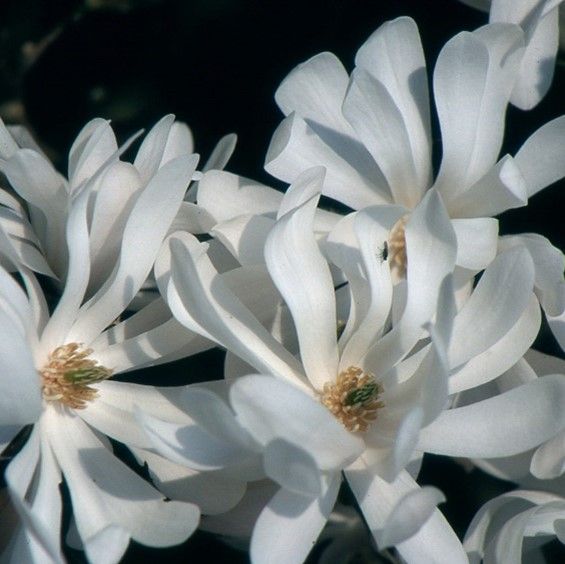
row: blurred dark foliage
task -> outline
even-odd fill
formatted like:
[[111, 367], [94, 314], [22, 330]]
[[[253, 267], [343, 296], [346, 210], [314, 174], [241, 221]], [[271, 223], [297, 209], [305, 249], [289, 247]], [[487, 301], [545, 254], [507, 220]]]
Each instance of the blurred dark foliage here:
[[[205, 159], [221, 135], [235, 131], [240, 139], [228, 170], [283, 188], [263, 171], [263, 162], [272, 132], [282, 117], [272, 97], [280, 81], [297, 64], [322, 51], [333, 51], [351, 69], [356, 49], [382, 22], [403, 15], [411, 15], [419, 25], [430, 71], [443, 44], [458, 31], [475, 29], [486, 22], [486, 15], [451, 0], [404, 0], [392, 3], [372, 0], [287, 0], [283, 2], [243, 0], [1, 0], [0, 5], [0, 116], [8, 123], [25, 123], [62, 171], [66, 169], [66, 155], [72, 141], [86, 121], [97, 116], [111, 119], [120, 141], [138, 129], [147, 128], [168, 112], [192, 126], [197, 150]], [[442, 507], [458, 533], [462, 535], [476, 510], [488, 499], [512, 487], [476, 470], [467, 473], [459, 463], [439, 456], [425, 459], [421, 481], [442, 488], [448, 500]], [[556, 246], [564, 249], [562, 183], [536, 196], [527, 208], [506, 212], [501, 219], [501, 233], [537, 232], [549, 237]], [[200, 532], [178, 548], [154, 550], [132, 543], [124, 562], [156, 561], [179, 562], [248, 562], [248, 556], [223, 544], [210, 534]], [[546, 99], [531, 113], [510, 108], [504, 152], [514, 153], [530, 134], [547, 121], [564, 112], [565, 69], [558, 64], [553, 87]], [[222, 352], [210, 351], [193, 358], [126, 376], [146, 383], [172, 385], [221, 377]], [[556, 352], [556, 345], [546, 329], [537, 345], [547, 352]], [[83, 553], [68, 549], [69, 562], [85, 562]], [[547, 551], [548, 562], [560, 551], [553, 544]], [[436, 122], [436, 162], [441, 149]], [[308, 561], [316, 562], [320, 552], [315, 550]]]

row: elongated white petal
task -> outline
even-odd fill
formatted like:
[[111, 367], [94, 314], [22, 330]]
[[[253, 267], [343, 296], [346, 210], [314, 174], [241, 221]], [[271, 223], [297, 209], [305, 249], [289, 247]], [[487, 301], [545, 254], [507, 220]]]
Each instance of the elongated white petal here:
[[194, 152], [194, 142], [192, 133], [189, 127], [184, 123], [175, 121], [172, 125], [170, 129], [160, 165], [161, 166], [174, 159], [181, 156], [186, 156]]
[[168, 295], [168, 301], [172, 311], [178, 321], [186, 327], [203, 335], [226, 347], [259, 370], [279, 375], [301, 384], [304, 379], [300, 365], [292, 355], [281, 346], [229, 289], [214, 268], [205, 253], [205, 247], [189, 234], [175, 236], [170, 242], [173, 256], [173, 276]]
[[230, 391], [230, 401], [240, 423], [261, 445], [266, 446], [275, 439], [281, 439], [305, 450], [313, 457], [321, 470], [338, 470], [353, 461], [363, 450], [363, 441], [346, 430], [322, 404], [300, 390], [281, 380], [266, 376], [252, 375], [240, 378], [233, 385]]
[[561, 116], [547, 123], [530, 136], [515, 156], [515, 161], [525, 179], [529, 197], [565, 176], [565, 162], [560, 157], [559, 148], [565, 140], [565, 117]]
[[184, 192], [199, 159], [194, 155], [186, 157], [180, 157], [164, 165], [152, 179], [136, 201], [124, 229], [119, 260], [112, 274], [105, 284], [83, 308], [70, 336], [81, 342], [89, 343], [103, 331], [126, 307], [131, 301], [145, 280], [151, 269], [162, 242], [180, 206]]
[[492, 344], [481, 353], [474, 356], [459, 369], [451, 374], [449, 380], [449, 394], [455, 393], [479, 386], [493, 380], [512, 367], [528, 350], [538, 335], [541, 319], [541, 312], [536, 298], [532, 295], [528, 304], [519, 318], [506, 334], [496, 342]]
[[363, 44], [357, 53], [355, 63], [372, 75], [385, 87], [393, 102], [400, 111], [407, 132], [410, 145], [410, 157], [414, 164], [416, 175], [415, 186], [409, 189], [421, 195], [429, 185], [431, 172], [431, 144], [429, 99], [425, 59], [417, 27], [414, 21], [407, 17], [401, 17], [384, 24]]
[[260, 514], [253, 530], [250, 552], [252, 561], [258, 564], [286, 564], [290, 562], [303, 562], [308, 554], [325, 524], [330, 514], [335, 502], [339, 488], [340, 480], [338, 476], [331, 476], [328, 487], [319, 498], [312, 498], [281, 489], [269, 502]]
[[530, 302], [534, 278], [534, 271], [532, 259], [526, 250], [518, 247], [500, 254], [484, 273], [471, 296], [455, 318], [453, 333], [449, 349], [449, 361], [451, 367], [456, 367], [491, 347], [510, 331]]
[[376, 373], [383, 374], [407, 354], [423, 333], [423, 325], [431, 321], [436, 309], [440, 286], [447, 275], [453, 271], [456, 254], [456, 238], [438, 193], [434, 190], [429, 190], [419, 206], [412, 213], [405, 229], [406, 248], [408, 260], [407, 273], [407, 301], [400, 321], [373, 347], [368, 352], [365, 359], [366, 366], [371, 366]]
[[155, 175], [161, 164], [169, 136], [174, 120], [174, 116], [170, 114], [160, 119], [158, 123], [154, 125], [145, 137], [137, 153], [134, 163], [135, 168], [139, 171], [140, 177], [145, 184]]
[[326, 132], [327, 139], [321, 137], [322, 131], [315, 132], [299, 115], [293, 113], [283, 120], [274, 133], [265, 159], [265, 169], [274, 176], [289, 183], [294, 182], [299, 174], [315, 166], [324, 166], [327, 170], [324, 186], [324, 194], [349, 206], [355, 210], [372, 205], [390, 203], [391, 199], [390, 192], [383, 174], [362, 145], [336, 132]]
[[350, 127], [341, 114], [341, 106], [347, 86], [348, 80], [347, 72], [337, 57], [331, 53], [326, 52], [316, 55], [307, 61], [299, 65], [287, 75], [275, 93], [275, 100], [282, 112], [287, 116], [294, 112], [309, 123], [323, 126], [348, 135], [352, 133]]
[[522, 235], [501, 237], [499, 244], [499, 251], [521, 245], [528, 249], [533, 260], [535, 271], [535, 287], [542, 306], [549, 316], [557, 316], [565, 311], [565, 281], [563, 277], [563, 271], [565, 263], [563, 252], [551, 245], [550, 241], [538, 234], [524, 234]]
[[421, 431], [418, 449], [434, 453], [439, 453], [451, 456], [463, 456], [480, 458], [501, 457], [514, 455], [536, 446], [563, 430], [565, 426], [565, 416], [562, 407], [565, 396], [565, 384], [562, 375], [550, 375], [513, 389], [503, 394], [464, 407], [446, 410], [433, 422]]
[[[352, 217], [351, 236], [352, 240], [348, 243], [337, 239], [338, 234], [337, 229], [334, 235], [334, 256], [339, 251], [341, 258], [338, 264], [344, 271], [349, 280], [352, 299], [352, 307], [346, 328], [341, 339], [345, 344], [340, 360], [340, 371], [352, 365], [360, 365], [360, 360], [368, 349], [381, 334], [389, 314], [392, 297], [392, 286], [388, 264], [377, 256], [375, 250], [387, 241], [390, 229], [403, 214], [402, 208], [388, 206], [368, 208]], [[357, 258], [357, 247], [360, 252]], [[330, 235], [329, 242], [333, 241]]]
[[202, 170], [204, 172], [211, 170], [223, 170], [234, 152], [237, 141], [237, 135], [232, 133], [224, 136], [217, 143], [205, 164]]
[[481, 34], [460, 33], [446, 44], [438, 57], [434, 73], [434, 90], [442, 133], [443, 158], [436, 185], [443, 195], [451, 197], [457, 193], [462, 192], [476, 182], [495, 164], [502, 141], [506, 106], [514, 80], [518, 59], [514, 55], [523, 40], [518, 26], [497, 24], [481, 30]]
[[87, 288], [90, 271], [90, 263], [87, 220], [86, 216], [89, 192], [85, 189], [74, 201], [68, 217], [66, 229], [69, 260], [65, 286], [61, 297], [41, 336], [41, 346], [37, 360], [41, 363], [45, 362], [48, 354], [57, 347], [65, 343], [71, 328], [76, 319]]
[[64, 475], [70, 491], [77, 527], [89, 557], [103, 557], [109, 560], [119, 559], [126, 547], [129, 537], [149, 546], [168, 546], [182, 542], [192, 533], [198, 524], [199, 512], [195, 506], [187, 503], [166, 500], [150, 485], [119, 461], [78, 417], [60, 413], [49, 421], [49, 439]]
[[281, 293], [293, 316], [300, 345], [300, 356], [309, 380], [315, 388], [322, 389], [324, 382], [333, 381], [337, 375], [338, 359], [336, 332], [337, 325], [335, 300], [333, 283], [328, 264], [322, 255], [313, 234], [313, 220], [323, 179], [322, 171], [314, 168], [300, 177], [293, 186], [293, 193], [300, 192], [300, 197], [304, 202], [281, 217], [271, 231], [265, 245], [265, 260], [273, 281]]
[[402, 114], [384, 85], [362, 69], [356, 69], [353, 74], [343, 104], [343, 113], [385, 176], [396, 203], [412, 208], [419, 202], [424, 191], [428, 186], [417, 179], [416, 165], [411, 150], [409, 135]]
[[117, 142], [109, 122], [110, 121], [99, 118], [95, 118], [86, 124], [79, 133], [70, 149], [69, 154], [68, 176], [72, 187], [77, 187], [83, 182], [93, 176], [96, 172], [107, 160], [112, 155], [118, 150]]

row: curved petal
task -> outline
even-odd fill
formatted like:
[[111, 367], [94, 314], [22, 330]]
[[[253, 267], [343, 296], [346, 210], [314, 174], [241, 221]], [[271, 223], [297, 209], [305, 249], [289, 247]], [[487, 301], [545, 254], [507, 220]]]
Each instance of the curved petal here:
[[253, 375], [240, 378], [230, 388], [230, 402], [240, 423], [261, 445], [266, 446], [273, 440], [281, 439], [305, 450], [313, 457], [321, 470], [337, 470], [350, 463], [362, 452], [364, 445], [362, 439], [348, 432], [322, 404], [295, 387], [279, 379], [267, 376]]
[[265, 170], [277, 178], [289, 183], [294, 182], [299, 174], [315, 166], [324, 166], [327, 170], [324, 185], [324, 194], [354, 209], [359, 209], [372, 205], [390, 203], [391, 198], [389, 189], [385, 178], [364, 147], [358, 142], [348, 137], [339, 136], [338, 132], [333, 132], [337, 137], [332, 144], [322, 136], [322, 131], [314, 131], [303, 118], [294, 113], [283, 120], [274, 133], [269, 146], [265, 162]]
[[441, 166], [435, 186], [448, 200], [457, 193], [463, 192], [481, 178], [496, 162], [503, 138], [505, 111], [514, 82], [519, 61], [517, 50], [523, 43], [521, 31], [516, 25], [492, 24], [473, 34], [463, 31], [447, 42], [438, 57], [434, 73], [434, 89], [442, 136], [443, 156]]
[[189, 234], [178, 235], [171, 239], [171, 248], [173, 256], [172, 282], [169, 286], [168, 301], [171, 310], [180, 323], [229, 349], [258, 370], [279, 375], [307, 388], [300, 364], [296, 360], [259, 322], [250, 311], [230, 290], [212, 265], [205, 253], [205, 247]]
[[146, 135], [138, 150], [133, 164], [138, 171], [143, 182], [146, 183], [154, 176], [161, 165], [164, 153], [174, 120], [174, 115], [168, 114], [159, 120]]
[[281, 217], [271, 231], [265, 245], [265, 259], [270, 275], [292, 313], [300, 345], [300, 356], [309, 380], [315, 388], [321, 389], [325, 382], [333, 381], [337, 375], [338, 359], [336, 332], [337, 326], [334, 287], [328, 264], [319, 249], [313, 234], [313, 221], [324, 173], [319, 169], [313, 169], [300, 176], [291, 188], [289, 197], [298, 197], [297, 206]]
[[562, 375], [549, 375], [513, 389], [503, 394], [466, 406], [445, 411], [433, 422], [420, 432], [419, 450], [451, 456], [459, 456], [479, 458], [494, 458], [514, 455], [536, 446], [550, 438], [565, 428], [565, 414], [562, 406], [565, 399], [565, 383]]
[[[537, 105], [547, 92], [552, 82], [559, 39], [557, 2], [539, 2], [539, 0], [512, 1], [504, 0], [494, 0], [490, 13], [490, 22], [500, 22], [517, 23], [526, 31], [527, 42], [526, 47], [521, 63], [520, 75], [512, 93], [510, 101], [514, 105], [523, 110], [528, 110]], [[555, 4], [553, 8], [548, 11], [546, 7], [551, 4]]]
[[565, 471], [565, 431], [562, 431], [537, 449], [532, 458], [530, 470], [535, 477], [541, 479], [550, 479], [560, 477]]
[[530, 197], [565, 176], [565, 163], [561, 156], [560, 148], [565, 141], [565, 116], [561, 116], [547, 123], [530, 136], [522, 146], [514, 158], [525, 180], [528, 193]]
[[227, 221], [244, 214], [265, 215], [275, 216], [283, 197], [282, 193], [274, 189], [243, 177], [223, 171], [211, 170], [204, 174], [198, 185], [197, 201], [199, 206], [208, 212], [218, 222]]
[[307, 61], [299, 65], [287, 75], [275, 93], [275, 101], [286, 117], [294, 112], [308, 123], [314, 122], [348, 135], [352, 133], [350, 127], [341, 114], [341, 106], [348, 83], [348, 77], [347, 72], [337, 57], [331, 53], [326, 52], [316, 55]]
[[565, 311], [565, 281], [563, 275], [563, 271], [565, 264], [565, 258], [562, 251], [551, 245], [549, 240], [537, 234], [526, 233], [522, 235], [501, 237], [499, 243], [499, 252], [520, 245], [525, 247], [529, 251], [534, 263], [535, 273], [535, 285], [540, 302], [544, 310], [551, 316], [557, 316]]
[[198, 508], [192, 504], [165, 500], [161, 494], [117, 459], [78, 417], [61, 413], [51, 418], [49, 422], [49, 440], [63, 472], [70, 491], [77, 528], [84, 544], [86, 553], [90, 558], [99, 556], [103, 546], [105, 559], [120, 558], [127, 545], [127, 540], [130, 536], [143, 544], [159, 547], [174, 545], [184, 541], [196, 528], [199, 518]]
[[449, 349], [449, 357], [450, 367], [456, 367], [488, 349], [508, 333], [519, 319], [531, 300], [534, 277], [534, 267], [529, 253], [524, 248], [515, 248], [500, 254], [485, 271], [477, 286], [456, 317]]
[[503, 337], [479, 354], [474, 356], [459, 369], [451, 373], [449, 380], [449, 393], [452, 394], [480, 386], [497, 378], [522, 358], [537, 337], [541, 321], [541, 315], [539, 305], [536, 298], [532, 294], [528, 305], [522, 313], [520, 317]]
[[340, 481], [339, 477], [332, 477], [326, 489], [320, 497], [314, 499], [282, 489], [270, 500], [259, 516], [253, 530], [251, 541], [250, 555], [253, 562], [259, 564], [286, 564], [290, 562], [303, 562], [307, 556], [326, 522], [331, 512], [338, 494]]
[[412, 213], [405, 229], [406, 248], [408, 260], [407, 275], [407, 301], [400, 321], [373, 347], [368, 351], [364, 362], [378, 374], [384, 374], [400, 360], [409, 353], [423, 333], [423, 326], [431, 320], [436, 311], [440, 287], [446, 275], [452, 273], [455, 264], [456, 250], [456, 238], [438, 193], [434, 190], [429, 190], [419, 206]]
[[380, 26], [361, 47], [356, 54], [355, 63], [373, 76], [385, 87], [393, 102], [400, 111], [407, 132], [416, 174], [415, 187], [411, 190], [420, 191], [420, 197], [431, 182], [431, 134], [428, 83], [425, 59], [417, 26], [411, 18], [401, 17]]
[[187, 157], [179, 157], [163, 166], [152, 179], [137, 199], [124, 227], [119, 260], [112, 274], [96, 294], [83, 307], [70, 335], [77, 341], [89, 343], [101, 333], [129, 304], [147, 277], [152, 267], [162, 242], [181, 204], [183, 195], [197, 164], [198, 157], [194, 155]]
[[409, 135], [402, 114], [384, 85], [363, 69], [356, 69], [352, 75], [343, 106], [343, 113], [385, 176], [393, 197], [394, 202], [412, 209], [419, 202], [427, 186], [428, 178], [418, 179], [415, 158], [412, 153]]

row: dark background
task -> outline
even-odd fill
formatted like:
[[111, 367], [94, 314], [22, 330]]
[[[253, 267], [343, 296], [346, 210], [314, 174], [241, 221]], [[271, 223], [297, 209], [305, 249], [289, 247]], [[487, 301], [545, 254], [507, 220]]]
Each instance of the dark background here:
[[[333, 51], [351, 70], [356, 49], [383, 21], [410, 14], [418, 22], [430, 72], [442, 44], [460, 30], [472, 30], [487, 22], [486, 15], [452, 0], [401, 0], [394, 2], [371, 0], [286, 0], [281, 2], [264, 0], [61, 0], [1, 0], [0, 5], [0, 116], [8, 123], [25, 123], [61, 170], [66, 171], [66, 155], [76, 134], [89, 119], [98, 116], [110, 118], [121, 142], [139, 128], [148, 128], [166, 113], [173, 113], [193, 129], [196, 149], [205, 160], [220, 136], [235, 131], [240, 139], [228, 170], [283, 188], [263, 171], [262, 164], [272, 133], [282, 117], [272, 97], [280, 81], [297, 64], [322, 51]], [[421, 482], [439, 485], [450, 500], [441, 507], [461, 535], [478, 506], [509, 487], [476, 471], [469, 474], [451, 460], [431, 456], [425, 462]], [[501, 219], [501, 233], [533, 231], [549, 237], [556, 246], [563, 248], [561, 184], [536, 195], [527, 208], [507, 212]], [[165, 550], [148, 549], [132, 543], [124, 561], [211, 562], [247, 562], [247, 555], [230, 549], [205, 533], [197, 533], [185, 545]], [[509, 109], [507, 135], [503, 152], [514, 154], [526, 138], [545, 122], [564, 113], [565, 74], [563, 66], [558, 64], [551, 92], [533, 112]], [[207, 353], [169, 368], [170, 384], [183, 382], [185, 370], [196, 365], [206, 369], [200, 372], [221, 374], [221, 358], [218, 353]], [[558, 349], [545, 329], [537, 346], [551, 353]], [[69, 561], [84, 562], [80, 552], [68, 551]], [[440, 152], [439, 133], [434, 132], [436, 159]], [[149, 371], [143, 376], [150, 382], [157, 374]], [[352, 562], [370, 561], [358, 555]], [[309, 560], [317, 561], [316, 551]], [[341, 493], [347, 502], [348, 492]]]

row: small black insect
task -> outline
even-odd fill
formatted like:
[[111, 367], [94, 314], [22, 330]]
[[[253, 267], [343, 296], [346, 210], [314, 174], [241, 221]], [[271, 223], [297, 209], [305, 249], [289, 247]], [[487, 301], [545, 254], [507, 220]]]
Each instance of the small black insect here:
[[388, 258], [388, 244], [386, 240], [383, 245], [382, 249], [379, 250], [378, 256], [381, 260], [382, 261], [386, 261]]

